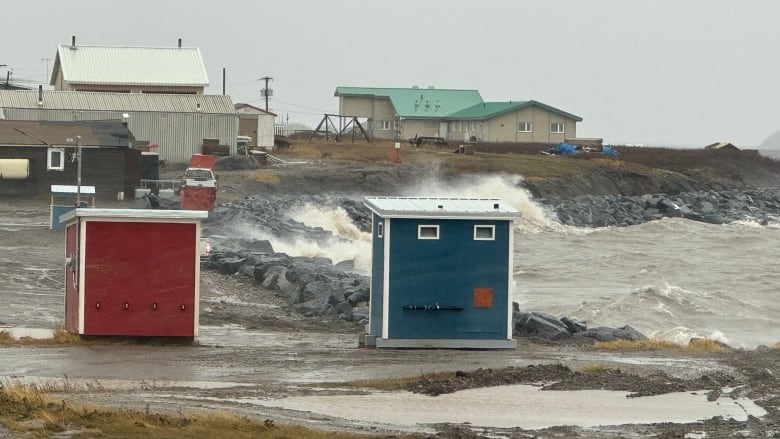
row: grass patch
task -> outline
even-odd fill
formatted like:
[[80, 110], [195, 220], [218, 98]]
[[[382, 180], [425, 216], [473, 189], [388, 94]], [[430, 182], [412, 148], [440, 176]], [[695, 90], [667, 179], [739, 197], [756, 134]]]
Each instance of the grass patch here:
[[652, 339], [639, 340], [635, 341], [627, 340], [618, 340], [606, 342], [598, 342], [593, 346], [597, 349], [618, 351], [631, 350], [675, 350], [680, 351], [685, 350], [689, 351], [710, 352], [717, 352], [725, 349], [723, 345], [711, 340], [697, 338], [693, 338], [687, 346], [667, 341]]
[[278, 185], [280, 181], [280, 177], [278, 175], [261, 173], [262, 172], [258, 172], [253, 175], [254, 181], [261, 183], [270, 185], [274, 186]]
[[779, 342], [775, 344], [770, 347], [772, 349], [780, 349], [780, 342]]
[[[255, 420], [226, 413], [179, 413], [175, 415], [145, 411], [100, 408], [70, 403], [64, 400], [56, 400], [33, 388], [16, 387], [0, 389], [0, 423], [13, 432], [26, 437], [49, 437], [53, 433], [68, 430], [77, 432], [74, 437], [146, 438], [169, 439], [186, 437], [195, 439], [221, 437], [239, 438], [280, 439], [288, 438], [321, 439], [329, 438], [344, 439], [368, 438], [374, 436], [314, 430], [298, 426], [278, 425], [272, 420]], [[409, 434], [408, 438], [420, 437]]]
[[[527, 178], [563, 178], [600, 172], [626, 173], [656, 177], [661, 170], [677, 172], [708, 182], [726, 179], [742, 181], [761, 176], [773, 176], [780, 172], [780, 161], [760, 156], [756, 151], [720, 152], [702, 149], [684, 149], [616, 146], [621, 155], [618, 160], [596, 153], [585, 153], [572, 156], [555, 156], [538, 154], [549, 148], [549, 144], [482, 143], [472, 145], [473, 155], [452, 153], [458, 146], [458, 142], [452, 142], [450, 146], [442, 148], [427, 146], [416, 148], [402, 140], [400, 152], [400, 162], [425, 164], [438, 163], [443, 171], [476, 173], [501, 172], [522, 175]], [[389, 154], [394, 148], [394, 142], [385, 140], [372, 144], [360, 140], [353, 143], [348, 140], [338, 143], [332, 141], [299, 139], [289, 148], [277, 150], [274, 154], [283, 158], [313, 160], [342, 160], [357, 163], [372, 163], [376, 164], [392, 162]]]
[[594, 364], [592, 365], [588, 365], [580, 369], [580, 372], [584, 373], [595, 374], [601, 374], [610, 372], [614, 370], [614, 369], [608, 366], [599, 364]]
[[274, 155], [284, 159], [322, 160], [327, 159], [361, 163], [365, 163], [370, 162], [374, 163], [387, 161], [388, 153], [394, 149], [394, 144], [391, 142], [382, 142], [374, 144], [369, 144], [365, 142], [358, 142], [354, 143], [344, 142], [339, 143], [314, 140], [310, 142], [305, 140], [298, 140], [288, 148], [275, 151]]
[[42, 338], [22, 337], [18, 339], [14, 338], [8, 331], [0, 331], [0, 346], [67, 346], [109, 344], [141, 345], [164, 346], [174, 345], [181, 346], [191, 346], [196, 345], [191, 337], [169, 337], [117, 336], [81, 336], [77, 334], [69, 332], [61, 328], [55, 329], [51, 338]]
[[51, 346], [74, 345], [82, 343], [82, 341], [78, 335], [69, 332], [61, 328], [55, 329], [51, 338], [39, 339], [38, 338], [24, 337], [17, 339], [12, 336], [10, 332], [6, 331], [0, 331], [0, 346], [17, 346], [21, 345], [34, 346]]
[[428, 380], [450, 380], [455, 379], [455, 372], [437, 372], [418, 376], [395, 378], [373, 379], [353, 381], [345, 384], [353, 387], [360, 388], [366, 388], [385, 391], [403, 390], [408, 388], [410, 384], [421, 382]]
[[688, 349], [696, 351], [707, 352], [718, 352], [724, 350], [724, 346], [717, 342], [712, 340], [699, 338], [694, 338], [689, 341]]

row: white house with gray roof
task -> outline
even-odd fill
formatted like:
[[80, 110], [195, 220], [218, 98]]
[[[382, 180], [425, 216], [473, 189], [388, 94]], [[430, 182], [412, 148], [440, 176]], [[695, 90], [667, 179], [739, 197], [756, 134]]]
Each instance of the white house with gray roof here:
[[202, 94], [209, 83], [204, 62], [199, 48], [180, 47], [126, 47], [104, 46], [77, 46], [75, 36], [70, 45], [59, 45], [54, 62], [50, 83], [57, 91], [75, 91], [133, 93], [196, 94]]

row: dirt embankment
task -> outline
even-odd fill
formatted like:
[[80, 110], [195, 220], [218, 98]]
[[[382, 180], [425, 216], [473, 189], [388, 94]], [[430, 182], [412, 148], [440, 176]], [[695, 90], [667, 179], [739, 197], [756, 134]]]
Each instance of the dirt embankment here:
[[720, 153], [704, 150], [683, 150], [656, 148], [617, 148], [621, 155], [617, 158], [605, 158], [600, 154], [582, 154], [572, 157], [541, 155], [534, 151], [498, 154], [494, 153], [458, 154], [434, 148], [402, 148], [398, 160], [392, 159], [393, 145], [337, 144], [309, 144], [304, 142], [273, 154], [284, 160], [283, 164], [248, 164], [243, 157], [232, 157], [218, 161], [217, 168], [220, 175], [220, 199], [236, 197], [247, 190], [254, 192], [319, 194], [324, 192], [346, 194], [400, 195], [408, 188], [434, 181], [445, 183], [468, 175], [503, 174], [524, 176], [522, 185], [538, 198], [571, 198], [588, 195], [616, 195], [675, 194], [689, 192], [735, 190], [780, 187], [780, 162], [749, 151]]

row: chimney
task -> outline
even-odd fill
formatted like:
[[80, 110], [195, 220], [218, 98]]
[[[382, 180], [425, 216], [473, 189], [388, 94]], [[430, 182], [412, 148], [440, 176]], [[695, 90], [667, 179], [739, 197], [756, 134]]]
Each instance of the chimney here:
[[75, 34], [72, 38], [70, 49], [72, 50], [76, 50], [77, 49], [76, 44], [76, 38]]
[[178, 41], [178, 48], [181, 48], [182, 46], [182, 38], [179, 38]]
[[38, 105], [41, 106], [43, 105], [43, 94], [42, 85], [39, 85], [38, 90]]

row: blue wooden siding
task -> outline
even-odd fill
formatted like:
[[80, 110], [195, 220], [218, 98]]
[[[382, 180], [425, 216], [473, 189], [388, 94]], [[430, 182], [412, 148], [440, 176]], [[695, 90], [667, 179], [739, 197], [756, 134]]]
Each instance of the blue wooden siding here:
[[372, 267], [370, 289], [370, 334], [377, 336], [382, 336], [382, 322], [383, 314], [382, 310], [383, 302], [384, 258], [384, 238], [386, 231], [383, 231], [383, 238], [378, 237], [377, 231], [378, 225], [383, 222], [382, 218], [374, 214], [372, 220]]
[[[391, 222], [390, 246], [390, 263], [389, 338], [494, 339], [507, 339], [509, 256], [509, 233], [510, 221], [411, 219], [393, 218]], [[474, 288], [493, 288], [493, 307], [480, 309], [474, 305]], [[474, 240], [474, 225], [495, 225], [495, 240]], [[418, 227], [420, 225], [439, 225], [439, 240], [418, 239]], [[402, 310], [403, 305], [431, 306], [436, 304], [443, 306], [463, 307], [461, 311], [436, 311]], [[383, 274], [375, 268], [383, 265], [383, 255], [376, 250], [378, 239], [374, 236], [374, 264], [372, 287], [382, 280], [377, 275]], [[372, 301], [378, 298], [372, 293]]]

